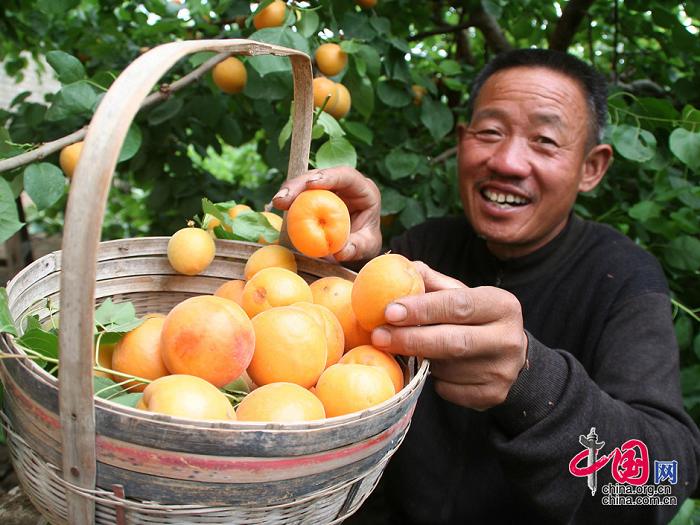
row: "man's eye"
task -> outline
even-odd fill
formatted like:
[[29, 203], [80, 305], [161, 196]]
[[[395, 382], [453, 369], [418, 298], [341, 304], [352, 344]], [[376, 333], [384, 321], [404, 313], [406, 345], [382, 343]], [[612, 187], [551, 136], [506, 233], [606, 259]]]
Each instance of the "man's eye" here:
[[496, 138], [500, 136], [500, 133], [495, 129], [483, 129], [476, 132], [477, 136], [484, 138]]
[[558, 146], [558, 144], [552, 138], [544, 136], [538, 136], [536, 139], [537, 142], [544, 145], [554, 146]]

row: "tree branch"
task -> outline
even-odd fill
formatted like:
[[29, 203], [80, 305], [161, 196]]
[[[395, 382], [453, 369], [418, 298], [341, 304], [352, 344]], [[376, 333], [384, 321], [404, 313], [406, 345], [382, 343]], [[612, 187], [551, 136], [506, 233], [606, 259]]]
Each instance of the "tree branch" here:
[[586, 15], [589, 8], [593, 4], [594, 0], [569, 0], [564, 9], [549, 40], [549, 48], [555, 50], [566, 51], [571, 44], [576, 33], [577, 29]]
[[[84, 139], [86, 135], [89, 125], [82, 128], [70, 134], [58, 139], [44, 144], [30, 151], [0, 161], [0, 172], [8, 171], [42, 159], [60, 150], [64, 147]], [[162, 84], [157, 92], [150, 94], [141, 104], [139, 111], [167, 100], [172, 94], [182, 89], [193, 82], [197, 81], [210, 69], [230, 55], [229, 53], [220, 53], [208, 60], [186, 75], [170, 84]]]
[[417, 33], [408, 37], [409, 41], [421, 40], [427, 37], [442, 34], [455, 33], [471, 27], [475, 27], [481, 31], [485, 39], [487, 44], [494, 52], [498, 53], [512, 49], [512, 47], [495, 18], [494, 18], [481, 7], [471, 12], [466, 21], [459, 24], [442, 26]]

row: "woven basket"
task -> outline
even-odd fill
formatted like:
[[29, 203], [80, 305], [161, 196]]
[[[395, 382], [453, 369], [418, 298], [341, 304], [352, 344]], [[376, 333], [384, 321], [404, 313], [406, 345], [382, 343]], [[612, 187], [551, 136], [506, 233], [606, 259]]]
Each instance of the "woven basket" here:
[[[191, 420], [144, 412], [92, 397], [93, 328], [95, 303], [107, 297], [133, 302], [138, 313], [165, 312], [189, 296], [211, 293], [226, 280], [242, 278], [246, 260], [259, 244], [216, 240], [216, 259], [204, 273], [194, 277], [177, 275], [166, 260], [167, 238], [137, 238], [99, 243], [107, 195], [121, 145], [141, 102], [161, 76], [185, 55], [202, 51], [249, 55], [268, 54], [290, 57], [294, 78], [294, 116], [288, 178], [307, 170], [313, 114], [310, 58], [297, 51], [246, 40], [177, 41], [154, 48], [125, 69], [104, 97], [90, 125], [81, 157], [71, 185], [61, 252], [51, 253], [28, 266], [7, 284], [10, 311], [16, 324], [29, 314], [48, 317], [47, 299], [61, 310], [59, 381], [28, 359], [2, 359], [0, 373], [5, 389], [4, 419], [12, 461], [23, 488], [37, 508], [52, 523], [84, 524], [169, 523], [231, 523], [270, 524], [339, 522], [355, 511], [374, 488], [384, 467], [406, 433], [415, 404], [426, 377], [429, 364], [411, 359], [405, 364], [407, 386], [389, 400], [363, 412], [308, 423], [274, 424]], [[296, 254], [300, 275], [308, 281], [331, 275], [353, 279], [355, 274], [342, 267]], [[0, 341], [3, 352], [23, 356], [13, 337], [5, 333]], [[283, 224], [281, 243], [289, 245]]]

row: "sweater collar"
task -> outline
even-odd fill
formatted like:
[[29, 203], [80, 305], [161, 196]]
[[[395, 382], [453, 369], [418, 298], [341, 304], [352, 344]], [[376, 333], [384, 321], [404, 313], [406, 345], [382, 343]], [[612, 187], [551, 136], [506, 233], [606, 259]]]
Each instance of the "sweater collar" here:
[[499, 259], [488, 251], [485, 241], [481, 240], [489, 262], [489, 266], [496, 270], [497, 280], [506, 286], [512, 286], [536, 278], [541, 275], [549, 273], [561, 263], [569, 254], [573, 253], [576, 245], [580, 240], [585, 224], [583, 220], [572, 212], [566, 225], [558, 235], [544, 246], [533, 252], [524, 256], [505, 260]]

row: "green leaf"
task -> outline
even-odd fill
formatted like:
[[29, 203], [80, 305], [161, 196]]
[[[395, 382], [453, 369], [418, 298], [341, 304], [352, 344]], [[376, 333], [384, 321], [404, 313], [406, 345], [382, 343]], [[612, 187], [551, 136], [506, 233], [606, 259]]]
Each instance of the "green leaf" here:
[[454, 60], [449, 59], [441, 62], [440, 61], [439, 68], [444, 75], [451, 76], [457, 75], [461, 73], [461, 66], [458, 62]]
[[408, 199], [395, 189], [390, 187], [382, 187], [380, 189], [382, 198], [381, 201], [381, 215], [384, 216], [398, 213], [404, 209], [408, 200]]
[[237, 215], [232, 222], [232, 232], [235, 239], [253, 242], [257, 242], [261, 236], [268, 242], [273, 242], [277, 240], [279, 236], [278, 232], [270, 224], [266, 217], [258, 212], [248, 212]]
[[309, 38], [313, 36], [318, 30], [320, 20], [318, 15], [315, 11], [309, 10], [303, 10], [301, 13], [301, 18], [297, 21], [296, 25], [299, 31], [305, 38]]
[[120, 303], [115, 303], [108, 297], [96, 310], [94, 315], [96, 327], [96, 332], [101, 331], [109, 333], [126, 333], [141, 325], [144, 320], [138, 318], [133, 304], [128, 301]]
[[406, 205], [400, 214], [399, 219], [402, 225], [407, 229], [412, 227], [425, 221], [425, 215], [423, 207], [419, 201], [413, 199], [407, 200]]
[[349, 39], [370, 40], [376, 35], [374, 24], [372, 22], [374, 18], [370, 19], [370, 24], [367, 23], [367, 17], [363, 14], [349, 11], [344, 16], [341, 22], [341, 27]]
[[353, 40], [344, 40], [340, 42], [340, 47], [345, 53], [350, 54], [354, 54], [358, 52], [364, 46], [358, 42]]
[[691, 132], [683, 128], [677, 128], [671, 134], [669, 138], [669, 146], [674, 155], [679, 159], [687, 166], [692, 169], [696, 169], [700, 168], [700, 132]]
[[157, 126], [176, 116], [183, 107], [184, 103], [183, 99], [178, 97], [174, 97], [155, 107], [148, 115], [148, 123], [152, 126]]
[[384, 17], [373, 16], [370, 20], [370, 24], [376, 31], [380, 35], [385, 35], [391, 33], [391, 23], [388, 18]]
[[110, 401], [127, 407], [136, 408], [136, 406], [143, 396], [142, 392], [135, 393], [129, 393], [110, 398]]
[[611, 135], [613, 144], [618, 152], [624, 157], [635, 162], [645, 162], [653, 158], [656, 150], [656, 139], [653, 134], [646, 130], [640, 128], [627, 125], [619, 125], [614, 127]]
[[334, 117], [324, 111], [320, 114], [318, 118], [317, 123], [322, 126], [324, 130], [331, 138], [340, 137], [344, 136], [345, 134], [340, 125]]
[[481, 0], [481, 4], [485, 12], [487, 13], [497, 20], [501, 17], [502, 13], [502, 9], [500, 5], [492, 0]]
[[700, 358], [700, 332], [698, 333], [697, 333], [693, 341], [693, 351], [695, 355], [699, 360]]
[[373, 46], [362, 44], [357, 51], [357, 56], [363, 60], [366, 66], [367, 73], [370, 77], [375, 78], [379, 76], [381, 68], [381, 59], [379, 54]]
[[113, 396], [119, 396], [124, 394], [125, 390], [113, 380], [106, 377], [94, 375], [93, 378], [93, 389], [96, 397], [107, 399]]
[[652, 218], [657, 218], [661, 216], [663, 209], [660, 205], [652, 201], [641, 201], [628, 210], [629, 216], [638, 221], [645, 222]]
[[64, 194], [66, 189], [66, 179], [61, 170], [53, 164], [47, 163], [40, 163], [36, 164], [31, 164], [23, 171], [23, 179], [24, 189], [40, 211], [51, 206], [57, 202]]
[[682, 270], [695, 271], [700, 269], [700, 240], [694, 237], [683, 235], [673, 239], [668, 245], [664, 255], [666, 262], [673, 267]]
[[421, 121], [426, 127], [436, 141], [440, 140], [452, 130], [454, 123], [454, 118], [452, 113], [448, 107], [430, 97], [424, 97], [421, 106]]
[[58, 336], [39, 328], [30, 328], [20, 337], [16, 339], [16, 342], [23, 347], [33, 350], [40, 354], [41, 356], [53, 359], [58, 359]]
[[0, 242], [4, 242], [20, 229], [25, 224], [19, 221], [17, 207], [11, 186], [4, 178], [0, 177]]
[[692, 517], [696, 506], [696, 504], [694, 500], [688, 497], [683, 503], [675, 516], [669, 523], [669, 525], [692, 525], [693, 521]]
[[83, 65], [78, 59], [71, 55], [62, 51], [57, 50], [48, 52], [46, 56], [47, 61], [56, 72], [59, 80], [63, 84], [68, 84], [85, 79], [86, 75], [85, 69]]
[[[275, 27], [273, 28], [265, 28], [257, 31], [248, 37], [249, 39], [299, 50], [307, 54], [310, 53], [308, 42], [303, 36], [287, 27]], [[280, 57], [268, 55], [250, 57], [247, 62], [262, 76], [276, 72], [285, 72], [290, 71], [291, 67], [290, 60], [286, 57]]]
[[396, 148], [389, 153], [385, 159], [385, 163], [392, 180], [397, 180], [414, 174], [415, 173], [420, 161], [420, 157], [401, 148]]
[[0, 333], [9, 333], [17, 337], [18, 333], [16, 327], [15, 327], [9, 307], [9, 300], [7, 291], [5, 287], [0, 287]]
[[51, 15], [61, 15], [65, 16], [69, 10], [79, 5], [80, 0], [37, 0], [36, 7], [39, 11]]
[[357, 155], [355, 149], [351, 143], [344, 138], [340, 137], [331, 137], [328, 141], [321, 145], [316, 154], [316, 168], [324, 168], [342, 165], [346, 165], [355, 168], [357, 161]]
[[691, 319], [685, 315], [681, 315], [674, 321], [674, 327], [679, 348], [683, 350], [690, 347], [692, 342], [692, 336], [693, 328]]
[[291, 115], [280, 132], [278, 139], [278, 146], [280, 150], [283, 149], [287, 141], [290, 139], [292, 131], [293, 121]]
[[90, 116], [98, 100], [97, 94], [92, 86], [84, 81], [79, 81], [71, 84], [64, 85], [57, 95], [46, 113], [46, 119], [50, 121], [58, 121], [67, 118], [77, 116]]
[[345, 121], [344, 126], [347, 132], [354, 137], [368, 145], [372, 145], [373, 139], [373, 134], [371, 130], [365, 125], [361, 123], [349, 121]]
[[351, 93], [353, 106], [363, 117], [368, 118], [372, 115], [375, 105], [374, 89], [372, 83], [366, 78], [359, 78], [354, 75], [347, 80], [347, 87]]
[[138, 152], [142, 142], [142, 134], [138, 125], [133, 121], [126, 136], [119, 155], [118, 162], [129, 160]]
[[393, 81], [380, 81], [377, 86], [377, 94], [380, 100], [387, 106], [397, 108], [404, 107], [410, 104], [412, 100], [412, 95], [404, 83]]

